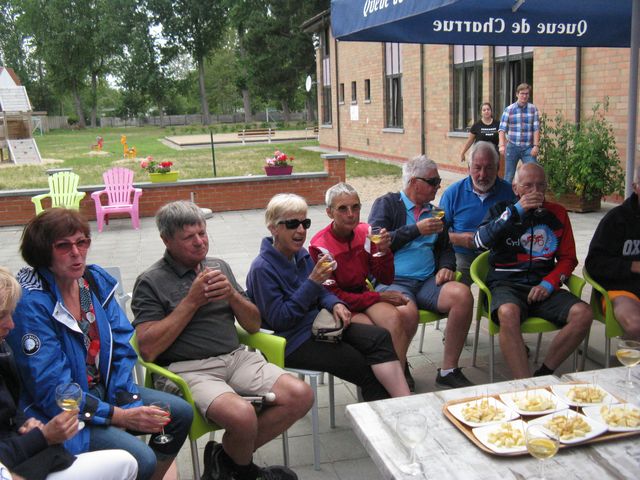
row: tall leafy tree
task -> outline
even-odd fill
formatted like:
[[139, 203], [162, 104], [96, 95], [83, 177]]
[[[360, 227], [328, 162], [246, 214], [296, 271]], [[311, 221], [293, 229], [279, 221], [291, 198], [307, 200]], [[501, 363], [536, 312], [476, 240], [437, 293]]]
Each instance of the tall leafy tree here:
[[246, 22], [244, 45], [247, 52], [247, 67], [251, 83], [258, 89], [269, 94], [271, 98], [280, 102], [286, 119], [296, 99], [300, 98], [299, 93], [305, 77], [315, 71], [314, 51], [311, 35], [302, 31], [300, 24], [329, 7], [329, 0], [309, 0], [302, 2], [291, 0], [255, 0], [261, 4], [261, 8], [254, 8], [253, 13]]
[[162, 33], [170, 41], [180, 46], [191, 55], [198, 68], [199, 89], [203, 119], [203, 124], [209, 124], [210, 120], [205, 81], [205, 60], [210, 52], [219, 45], [224, 35], [227, 18], [229, 0], [211, 0], [205, 2], [201, 0], [147, 0], [149, 8], [153, 13], [157, 21], [162, 27]]

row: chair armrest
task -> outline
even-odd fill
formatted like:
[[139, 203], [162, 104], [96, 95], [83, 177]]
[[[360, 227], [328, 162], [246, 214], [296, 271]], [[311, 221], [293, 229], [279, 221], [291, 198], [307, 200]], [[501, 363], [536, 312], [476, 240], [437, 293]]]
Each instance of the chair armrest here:
[[91, 197], [97, 205], [102, 205], [101, 202], [101, 196], [102, 194], [106, 194], [108, 192], [105, 190], [99, 190], [101, 191], [96, 191], [91, 193]]
[[143, 190], [139, 188], [135, 188], [133, 189], [134, 193], [133, 202], [131, 203], [135, 203], [138, 199], [143, 193]]
[[581, 298], [582, 292], [586, 283], [584, 279], [576, 275], [572, 274], [566, 284], [569, 289], [576, 297]]
[[31, 201], [35, 204], [37, 201], [38, 203], [40, 202], [44, 199], [50, 197], [50, 192], [46, 193], [38, 195], [31, 197]]
[[246, 331], [240, 325], [236, 324], [239, 340], [243, 344], [251, 348], [261, 351], [269, 362], [283, 368], [285, 363], [284, 361], [285, 353], [286, 339], [279, 336], [262, 332], [258, 332], [251, 334]]

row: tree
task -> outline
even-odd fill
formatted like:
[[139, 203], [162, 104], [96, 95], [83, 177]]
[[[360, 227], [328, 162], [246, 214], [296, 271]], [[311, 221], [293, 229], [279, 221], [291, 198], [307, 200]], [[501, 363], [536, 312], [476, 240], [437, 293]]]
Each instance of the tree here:
[[197, 65], [203, 124], [209, 124], [210, 120], [205, 81], [205, 71], [204, 62], [210, 52], [221, 43], [224, 33], [228, 9], [227, 0], [213, 0], [205, 2], [198, 0], [148, 0], [148, 6], [153, 13], [158, 24], [162, 25], [162, 32], [165, 37], [179, 45], [192, 56]]
[[262, 4], [260, 8], [253, 7], [253, 12], [246, 22], [245, 46], [247, 53], [247, 62], [250, 81], [258, 89], [269, 94], [271, 98], [280, 102], [285, 116], [285, 120], [289, 120], [289, 112], [291, 107], [295, 106], [300, 97], [299, 92], [306, 76], [315, 72], [315, 58], [311, 34], [302, 31], [301, 25], [304, 21], [329, 8], [329, 0], [311, 0], [300, 2], [294, 0], [256, 1]]

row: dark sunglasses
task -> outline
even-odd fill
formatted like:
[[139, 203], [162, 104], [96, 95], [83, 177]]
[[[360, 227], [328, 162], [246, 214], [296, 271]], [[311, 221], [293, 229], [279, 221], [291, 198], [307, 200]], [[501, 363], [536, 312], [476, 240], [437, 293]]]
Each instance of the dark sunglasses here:
[[86, 252], [89, 248], [91, 244], [91, 238], [81, 238], [75, 242], [65, 241], [54, 243], [53, 248], [60, 253], [67, 254], [71, 252], [75, 245], [80, 252]]
[[278, 224], [284, 224], [286, 228], [290, 230], [297, 229], [301, 224], [305, 230], [309, 229], [311, 225], [311, 219], [308, 218], [301, 221], [297, 219], [295, 219], [279, 221]]
[[433, 187], [439, 187], [441, 183], [442, 179], [439, 177], [426, 178], [420, 177], [413, 177], [424, 182]]

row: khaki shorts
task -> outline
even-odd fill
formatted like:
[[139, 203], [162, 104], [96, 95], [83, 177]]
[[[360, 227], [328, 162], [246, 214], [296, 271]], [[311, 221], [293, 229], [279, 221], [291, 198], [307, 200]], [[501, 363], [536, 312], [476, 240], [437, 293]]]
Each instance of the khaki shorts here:
[[[166, 368], [182, 377], [189, 386], [192, 396], [199, 411], [206, 419], [206, 412], [211, 403], [219, 396], [225, 393], [236, 393], [240, 395], [250, 395], [261, 396], [271, 391], [274, 384], [285, 371], [273, 364], [268, 363], [261, 354], [245, 350], [243, 346], [227, 354], [198, 360], [175, 362], [170, 364]], [[174, 393], [178, 393], [177, 385], [163, 377], [157, 377], [154, 382], [157, 389]]]

